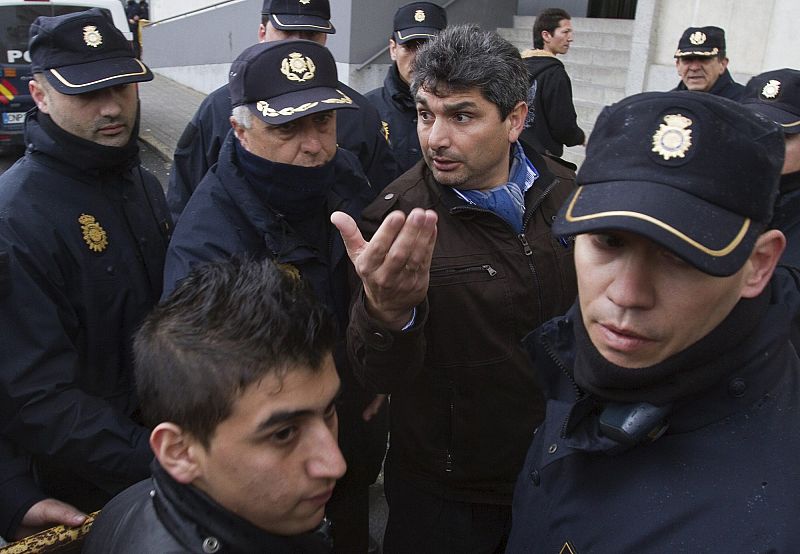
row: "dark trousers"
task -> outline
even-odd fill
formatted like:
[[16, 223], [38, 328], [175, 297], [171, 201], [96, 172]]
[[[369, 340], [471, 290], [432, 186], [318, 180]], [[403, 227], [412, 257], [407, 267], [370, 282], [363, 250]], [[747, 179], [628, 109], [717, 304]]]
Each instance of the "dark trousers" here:
[[409, 481], [398, 478], [385, 468], [385, 492], [389, 508], [389, 516], [383, 546], [383, 554], [450, 554], [500, 554], [504, 552], [511, 526], [511, 506], [460, 502], [445, 500], [439, 495], [422, 490]]

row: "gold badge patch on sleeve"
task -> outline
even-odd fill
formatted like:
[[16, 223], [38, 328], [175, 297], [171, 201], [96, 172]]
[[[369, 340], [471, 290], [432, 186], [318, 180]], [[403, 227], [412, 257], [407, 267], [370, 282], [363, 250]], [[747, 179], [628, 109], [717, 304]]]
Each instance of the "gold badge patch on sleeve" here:
[[105, 250], [108, 245], [108, 239], [106, 231], [102, 227], [96, 220], [94, 216], [84, 214], [77, 219], [81, 226], [84, 240], [92, 251], [97, 252], [101, 252]]

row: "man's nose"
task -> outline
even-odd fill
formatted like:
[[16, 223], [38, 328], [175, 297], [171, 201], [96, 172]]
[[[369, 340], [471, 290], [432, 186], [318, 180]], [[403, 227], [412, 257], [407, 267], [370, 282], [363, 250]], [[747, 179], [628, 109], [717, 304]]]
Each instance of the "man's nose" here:
[[337, 439], [335, 433], [323, 425], [314, 438], [314, 451], [307, 463], [307, 470], [310, 477], [321, 479], [331, 479], [335, 480], [341, 478], [344, 474], [347, 468], [346, 463], [339, 448]]

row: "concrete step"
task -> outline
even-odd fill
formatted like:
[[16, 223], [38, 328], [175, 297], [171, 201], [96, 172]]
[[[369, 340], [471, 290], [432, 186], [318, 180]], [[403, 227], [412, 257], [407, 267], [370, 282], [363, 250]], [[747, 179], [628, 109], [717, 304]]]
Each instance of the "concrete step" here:
[[597, 118], [605, 105], [600, 103], [580, 100], [576, 100], [573, 102], [578, 118], [578, 124], [588, 135], [593, 128]]
[[593, 65], [597, 65], [627, 69], [630, 62], [630, 50], [602, 49], [590, 47], [572, 45], [566, 55], [559, 56], [559, 59], [565, 63], [569, 63]]
[[591, 84], [624, 89], [627, 78], [627, 68], [606, 67], [599, 65], [577, 64], [564, 60], [566, 70], [569, 75], [571, 80], [578, 80], [593, 83]]
[[[621, 50], [630, 50], [632, 35], [628, 33], [589, 31], [580, 31], [576, 30], [573, 45], [585, 47]], [[530, 48], [532, 44], [532, 37], [530, 28], [498, 28], [497, 31], [502, 37], [519, 47]]]
[[624, 87], [610, 87], [606, 86], [600, 87], [590, 82], [570, 77], [571, 81], [573, 93], [573, 98], [575, 101], [582, 100], [595, 102], [604, 105], [610, 105], [625, 97], [625, 91]]
[[[633, 33], [634, 24], [634, 20], [614, 19], [584, 18], [572, 18], [572, 24], [575, 32], [593, 31], [600, 32]], [[514, 15], [514, 27], [527, 29], [530, 33], [536, 18], [533, 16], [522, 16]]]

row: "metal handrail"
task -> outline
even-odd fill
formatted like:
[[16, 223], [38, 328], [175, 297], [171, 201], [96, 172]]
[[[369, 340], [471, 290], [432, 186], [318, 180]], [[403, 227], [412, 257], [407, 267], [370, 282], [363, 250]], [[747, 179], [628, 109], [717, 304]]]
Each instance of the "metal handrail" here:
[[[377, 59], [390, 49], [389, 48], [388, 44], [382, 47], [381, 49], [371, 56], [365, 61], [357, 66], [354, 71], [360, 71]], [[440, 7], [446, 10], [450, 6], [460, 0], [450, 0]]]
[[223, 5], [237, 3], [245, 1], [246, 0], [222, 0], [222, 1], [203, 7], [199, 8], [156, 21], [150, 21], [149, 26], [156, 25], [166, 22], [179, 19], [190, 16], [194, 14], [209, 10], [215, 9]]

